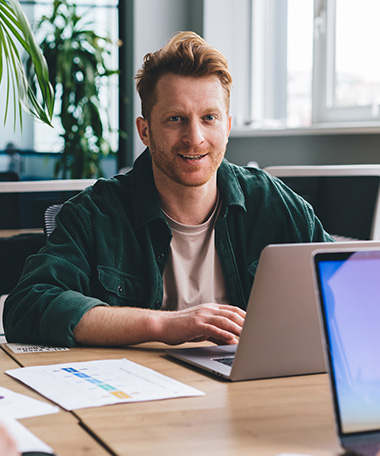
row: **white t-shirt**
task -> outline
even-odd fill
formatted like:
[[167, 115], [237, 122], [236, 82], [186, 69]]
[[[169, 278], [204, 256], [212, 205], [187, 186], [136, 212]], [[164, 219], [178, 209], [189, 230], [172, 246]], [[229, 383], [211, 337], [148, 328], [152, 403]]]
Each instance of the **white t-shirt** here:
[[171, 228], [173, 237], [171, 242], [168, 260], [163, 274], [164, 296], [162, 310], [180, 310], [200, 304], [209, 302], [223, 304], [228, 304], [227, 293], [218, 256], [215, 247], [215, 235], [214, 226], [219, 210], [219, 202], [207, 221], [199, 225], [184, 225], [174, 220], [164, 213]]

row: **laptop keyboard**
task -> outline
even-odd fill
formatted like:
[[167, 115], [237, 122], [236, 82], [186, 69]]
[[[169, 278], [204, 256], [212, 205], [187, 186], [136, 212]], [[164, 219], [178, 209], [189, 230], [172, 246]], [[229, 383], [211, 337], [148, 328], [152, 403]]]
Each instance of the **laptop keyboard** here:
[[230, 356], [228, 357], [216, 358], [212, 358], [213, 361], [216, 361], [231, 367], [233, 363], [234, 359], [234, 356]]

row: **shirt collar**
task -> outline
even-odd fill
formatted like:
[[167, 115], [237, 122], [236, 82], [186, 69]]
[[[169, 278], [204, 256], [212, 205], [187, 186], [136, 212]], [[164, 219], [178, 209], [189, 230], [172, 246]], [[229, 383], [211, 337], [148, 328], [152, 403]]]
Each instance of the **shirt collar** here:
[[224, 158], [217, 172], [217, 181], [218, 185], [223, 206], [227, 207], [234, 206], [240, 206], [246, 211], [245, 197], [242, 189], [236, 174], [234, 170], [238, 167], [230, 163]]
[[159, 196], [154, 182], [151, 159], [150, 152], [147, 147], [144, 152], [137, 158], [134, 164], [132, 172], [132, 188], [133, 206], [136, 219], [137, 227], [140, 227], [156, 219], [164, 218], [160, 207]]

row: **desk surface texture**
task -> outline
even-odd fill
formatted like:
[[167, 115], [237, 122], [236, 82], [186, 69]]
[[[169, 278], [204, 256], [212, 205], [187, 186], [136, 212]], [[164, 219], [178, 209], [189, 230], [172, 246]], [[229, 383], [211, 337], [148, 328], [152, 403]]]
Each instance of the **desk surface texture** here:
[[[51, 446], [61, 455], [91, 454], [138, 455], [209, 455], [214, 453], [219, 455], [249, 455], [272, 456], [288, 453], [307, 455], [339, 455], [341, 451], [335, 430], [328, 378], [326, 374], [240, 382], [233, 383], [215, 378], [167, 358], [162, 344], [145, 344], [132, 348], [77, 348], [61, 352], [30, 353], [14, 354], [5, 344], [1, 347], [22, 366], [28, 366], [69, 362], [126, 358], [205, 392], [205, 396], [171, 399], [158, 401], [121, 404], [96, 408], [80, 409], [70, 413], [63, 411], [56, 415], [22, 420], [25, 425]], [[26, 391], [35, 398], [39, 395], [2, 373], [2, 385], [19, 392]], [[8, 355], [0, 352], [3, 369], [18, 366]], [[69, 434], [65, 432], [65, 426], [71, 429]]]

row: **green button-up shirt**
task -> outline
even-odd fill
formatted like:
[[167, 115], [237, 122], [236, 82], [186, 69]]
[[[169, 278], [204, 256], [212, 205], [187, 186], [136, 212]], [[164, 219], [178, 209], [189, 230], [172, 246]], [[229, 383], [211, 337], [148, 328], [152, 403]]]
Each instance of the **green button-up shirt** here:
[[[161, 210], [157, 191], [154, 182], [149, 149], [136, 160], [131, 172], [108, 179], [100, 179], [94, 185], [65, 203], [57, 218], [57, 227], [39, 253], [28, 258], [18, 284], [6, 300], [4, 311], [4, 326], [8, 342], [75, 346], [73, 330], [85, 313], [94, 306], [127, 306], [160, 309], [163, 299], [163, 273], [168, 256], [171, 239], [171, 231]], [[224, 160], [218, 170], [217, 179], [222, 205], [215, 227], [215, 242], [229, 298], [231, 304], [242, 308], [246, 306], [261, 251], [267, 245], [273, 243], [332, 241], [331, 237], [324, 231], [311, 206], [282, 183], [262, 170], [239, 167]]]

